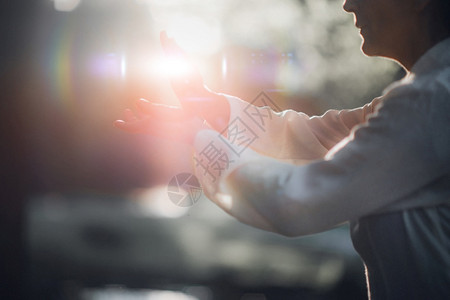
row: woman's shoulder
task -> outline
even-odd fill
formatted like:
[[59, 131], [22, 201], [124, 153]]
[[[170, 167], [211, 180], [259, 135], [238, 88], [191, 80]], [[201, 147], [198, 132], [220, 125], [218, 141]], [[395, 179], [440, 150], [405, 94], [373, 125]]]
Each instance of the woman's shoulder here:
[[407, 75], [404, 79], [395, 82], [386, 88], [382, 97], [383, 101], [406, 101], [410, 107], [415, 101], [418, 106], [438, 105], [441, 101], [450, 102], [450, 66], [444, 68], [438, 69], [425, 75], [418, 76], [411, 74]]

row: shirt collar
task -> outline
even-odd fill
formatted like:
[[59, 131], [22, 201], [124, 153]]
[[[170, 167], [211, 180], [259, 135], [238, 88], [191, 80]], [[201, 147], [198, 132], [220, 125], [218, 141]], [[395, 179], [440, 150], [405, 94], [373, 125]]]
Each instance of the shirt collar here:
[[450, 66], [450, 38], [447, 38], [434, 46], [425, 53], [416, 63], [412, 68], [410, 73], [416, 75], [424, 74], [434, 70], [444, 68]]

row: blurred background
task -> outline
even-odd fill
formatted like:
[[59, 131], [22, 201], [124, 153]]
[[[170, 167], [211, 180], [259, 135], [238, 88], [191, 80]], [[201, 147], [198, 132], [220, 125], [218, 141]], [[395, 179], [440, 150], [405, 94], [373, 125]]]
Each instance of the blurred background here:
[[0, 299], [198, 299], [366, 299], [366, 293], [362, 263], [352, 248], [347, 226], [317, 235], [294, 239], [263, 232], [238, 223], [202, 197], [191, 207], [175, 206], [167, 195], [168, 182], [176, 175], [190, 170], [191, 150], [186, 146], [146, 136], [129, 135], [115, 129], [112, 124], [136, 99], [143, 98], [169, 104], [178, 104], [167, 77], [178, 68], [166, 61], [159, 43], [159, 33], [164, 30], [180, 44], [197, 64], [211, 90], [238, 96], [250, 102], [262, 92], [281, 109], [292, 108], [312, 115], [321, 114], [329, 108], [350, 108], [362, 105], [381, 93], [386, 85], [402, 76], [402, 71], [391, 61], [366, 57], [359, 51], [361, 40], [350, 16], [342, 10], [340, 0], [37, 0], [7, 0], [0, 5], [1, 38], [0, 59], [1, 134], [0, 285]]

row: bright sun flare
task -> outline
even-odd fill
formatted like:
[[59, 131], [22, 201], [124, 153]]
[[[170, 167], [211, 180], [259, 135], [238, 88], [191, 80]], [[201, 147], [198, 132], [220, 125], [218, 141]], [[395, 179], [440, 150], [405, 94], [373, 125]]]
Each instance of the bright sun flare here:
[[184, 75], [188, 73], [190, 69], [189, 63], [184, 59], [180, 58], [166, 57], [158, 59], [153, 65], [152, 68], [159, 74], [167, 76], [179, 76]]

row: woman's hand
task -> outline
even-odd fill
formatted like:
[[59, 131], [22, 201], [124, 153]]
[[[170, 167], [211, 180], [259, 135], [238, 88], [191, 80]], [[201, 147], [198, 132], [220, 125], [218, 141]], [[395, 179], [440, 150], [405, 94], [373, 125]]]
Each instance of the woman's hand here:
[[215, 93], [208, 89], [205, 84], [200, 72], [190, 60], [187, 55], [175, 41], [174, 39], [168, 37], [166, 32], [162, 31], [160, 36], [161, 44], [165, 53], [169, 58], [173, 58], [177, 61], [184, 61], [187, 67], [186, 71], [180, 74], [171, 74], [171, 84], [175, 94], [179, 100], [183, 109], [185, 110], [186, 114], [199, 117], [207, 121], [210, 126], [219, 131], [223, 131], [228, 124], [230, 108], [225, 96]]
[[[183, 70], [182, 72], [170, 74], [170, 79], [172, 88], [175, 94], [181, 103], [182, 107], [195, 114], [195, 110], [190, 109], [195, 107], [195, 103], [198, 102], [200, 98], [209, 96], [210, 92], [205, 85], [201, 74], [199, 71], [189, 58], [188, 56], [175, 41], [174, 39], [168, 37], [166, 32], [164, 30], [160, 35], [160, 41], [165, 54], [170, 61], [179, 64], [183, 64]], [[194, 107], [190, 105], [192, 103]]]
[[149, 134], [153, 136], [178, 142], [192, 145], [198, 131], [209, 128], [204, 121], [197, 117], [186, 113], [182, 108], [160, 104], [150, 102], [141, 98], [136, 104], [137, 111], [136, 114], [130, 109], [125, 110], [123, 120], [117, 120], [113, 123], [116, 127], [130, 133], [140, 133]]
[[172, 74], [170, 79], [172, 87], [181, 104], [181, 107], [169, 106], [150, 102], [143, 99], [136, 102], [137, 114], [128, 109], [124, 112], [124, 119], [115, 121], [115, 126], [127, 132], [134, 133], [144, 133], [163, 138], [178, 141], [184, 143], [192, 144], [197, 132], [202, 129], [214, 129], [221, 132], [227, 127], [228, 123], [230, 108], [225, 96], [210, 91], [205, 85], [202, 77], [199, 71], [190, 61], [187, 55], [176, 43], [173, 39], [169, 38], [165, 32], [162, 32], [160, 36], [162, 46], [166, 55], [175, 59], [175, 61], [184, 61], [188, 67], [186, 71], [181, 74]]

